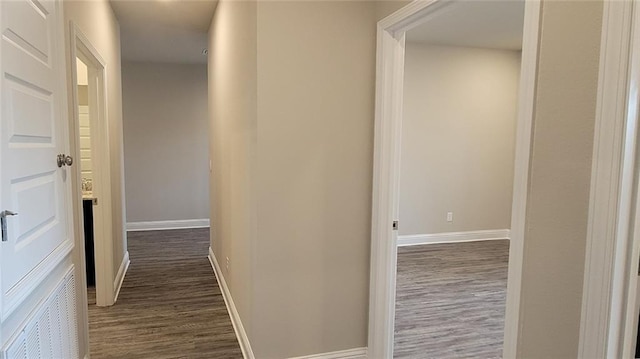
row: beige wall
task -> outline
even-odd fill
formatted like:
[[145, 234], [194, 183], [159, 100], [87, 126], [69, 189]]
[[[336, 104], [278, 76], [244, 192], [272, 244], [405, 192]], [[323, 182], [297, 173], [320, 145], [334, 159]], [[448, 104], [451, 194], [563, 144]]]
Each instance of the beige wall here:
[[[375, 67], [375, 20], [401, 5], [366, 2], [258, 2], [221, 1], [210, 31], [209, 87], [212, 136], [211, 155], [214, 162], [211, 190], [213, 219], [212, 246], [229, 284], [257, 358], [281, 358], [366, 346], [367, 327]], [[602, 2], [544, 2], [541, 49], [525, 248], [519, 357], [576, 357], [579, 326], [598, 57]], [[225, 257], [230, 257], [229, 271], [224, 265]]]
[[209, 183], [207, 70], [206, 65], [163, 64], [130, 62], [123, 62], [122, 67], [125, 175], [127, 215], [127, 222], [202, 219], [209, 219]]
[[518, 348], [518, 358], [577, 358], [578, 348], [589, 199], [590, 181], [599, 59], [600, 32], [602, 20], [602, 1], [544, 1], [543, 5], [532, 153], [526, 223], [520, 316], [521, 333]]
[[[124, 226], [125, 211], [124, 204], [123, 168], [122, 103], [120, 53], [120, 34], [119, 25], [108, 1], [104, 0], [88, 1], [77, 1], [71, 0], [64, 3], [67, 68], [71, 69], [71, 62], [69, 44], [70, 36], [68, 22], [73, 21], [92, 44], [106, 63], [107, 105], [110, 153], [111, 179], [112, 224], [113, 252], [113, 277], [115, 278], [127, 247]], [[72, 93], [71, 86], [76, 86], [70, 78], [71, 70], [69, 70], [68, 93]], [[74, 113], [73, 104], [70, 97], [69, 102], [69, 113]]]
[[[211, 207], [211, 246], [220, 265], [249, 338], [254, 338], [252, 303], [257, 300], [253, 292], [253, 247], [255, 243], [255, 218], [256, 206], [253, 191], [257, 126], [256, 107], [257, 86], [256, 61], [256, 3], [249, 1], [220, 1], [209, 30], [209, 56], [208, 60], [210, 131], [210, 155], [213, 165], [210, 185]], [[229, 258], [229, 269], [226, 268], [226, 258]]]
[[375, 13], [376, 21], [382, 20], [384, 18], [398, 10], [411, 2], [411, 0], [379, 0], [381, 1], [374, 0]]
[[[515, 146], [515, 132], [520, 63], [520, 51], [514, 51], [444, 46], [432, 46], [415, 43], [406, 43], [401, 162], [400, 201], [400, 235], [425, 234], [510, 228]], [[447, 212], [454, 212], [453, 222], [446, 222]]]
[[[367, 332], [368, 290], [375, 67], [376, 19], [401, 7], [405, 2], [247, 2], [220, 1], [210, 30], [209, 82], [210, 88], [211, 156], [214, 165], [211, 184], [212, 248], [225, 276], [256, 355], [260, 358], [281, 358], [366, 346]], [[229, 271], [224, 267], [227, 256], [230, 260]]]
[[256, 295], [253, 347], [258, 358], [282, 358], [366, 346], [367, 334], [370, 231], [371, 205], [376, 32], [374, 3], [342, 1], [276, 2], [258, 2], [258, 236], [256, 247], [255, 291]]

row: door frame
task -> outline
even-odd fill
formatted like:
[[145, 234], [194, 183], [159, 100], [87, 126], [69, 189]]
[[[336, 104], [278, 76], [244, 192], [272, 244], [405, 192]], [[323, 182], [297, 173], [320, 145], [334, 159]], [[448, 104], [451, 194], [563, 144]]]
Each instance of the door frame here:
[[612, 2], [604, 1], [600, 62], [592, 167], [590, 201], [580, 334], [579, 357], [630, 358], [634, 357], [638, 317], [638, 259], [640, 255], [640, 210], [638, 153], [639, 141], [638, 136], [640, 105], [640, 6], [634, 2]]
[[[109, 306], [115, 304], [116, 296], [114, 283], [111, 279], [114, 271], [113, 254], [112, 224], [109, 147], [107, 106], [106, 62], [73, 20], [70, 24], [71, 41], [70, 45], [73, 115], [70, 119], [71, 136], [71, 144], [74, 157], [78, 160], [74, 170], [75, 186], [79, 199], [75, 200], [74, 221], [76, 225], [76, 247], [83, 259], [81, 268], [86, 271], [86, 264], [84, 260], [84, 235], [83, 212], [81, 189], [81, 169], [79, 164], [80, 156], [79, 120], [77, 82], [76, 58], [80, 58], [87, 66], [89, 83], [89, 116], [91, 124], [90, 130], [91, 140], [94, 197], [98, 199], [97, 205], [93, 206], [94, 220], [94, 249], [96, 280], [96, 301], [98, 306]], [[81, 286], [84, 296], [84, 305], [86, 308], [86, 277]], [[85, 271], [82, 276], [87, 276]]]
[[[368, 346], [368, 356], [372, 358], [393, 358], [397, 254], [397, 232], [393, 228], [393, 222], [398, 220], [400, 157], [404, 70], [405, 32], [434, 18], [464, 1], [432, 0], [416, 0], [377, 23], [377, 62], [372, 216]], [[537, 69], [540, 17], [541, 5], [539, 0], [525, 2], [524, 26], [521, 71], [519, 88], [513, 198], [504, 345], [503, 358], [517, 358], [517, 345], [520, 329], [520, 302], [527, 194]]]

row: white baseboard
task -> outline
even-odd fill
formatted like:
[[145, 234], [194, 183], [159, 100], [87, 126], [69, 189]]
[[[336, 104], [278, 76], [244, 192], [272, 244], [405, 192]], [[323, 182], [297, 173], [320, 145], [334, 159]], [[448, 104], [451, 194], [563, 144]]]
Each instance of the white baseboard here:
[[127, 231], [139, 231], [162, 230], [180, 229], [201, 228], [208, 228], [210, 225], [210, 219], [191, 219], [189, 220], [178, 220], [158, 221], [136, 222], [127, 222]]
[[113, 288], [115, 289], [114, 298], [113, 302], [116, 302], [121, 289], [122, 285], [130, 264], [129, 252], [127, 251], [124, 256], [113, 284]]
[[255, 359], [248, 337], [244, 328], [240, 317], [233, 300], [220, 267], [214, 254], [210, 246], [209, 249], [209, 253], [208, 257], [213, 269], [219, 286], [221, 290], [226, 307], [231, 319], [232, 324], [242, 352], [244, 359]]
[[510, 229], [499, 229], [497, 230], [485, 230], [461, 232], [453, 232], [430, 234], [406, 235], [398, 236], [398, 240], [397, 243], [398, 247], [440, 243], [452, 243], [461, 242], [480, 241], [491, 240], [510, 239]]
[[367, 359], [367, 347], [362, 348], [357, 348], [339, 351], [330, 352], [297, 357], [289, 359]]

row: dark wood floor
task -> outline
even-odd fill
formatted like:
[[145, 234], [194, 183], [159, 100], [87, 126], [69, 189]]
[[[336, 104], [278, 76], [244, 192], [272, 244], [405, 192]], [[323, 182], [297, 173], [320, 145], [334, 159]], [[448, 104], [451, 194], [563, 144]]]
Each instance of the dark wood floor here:
[[128, 236], [128, 247], [131, 263], [116, 304], [108, 309], [89, 305], [91, 358], [243, 358], [219, 288], [207, 257], [209, 238], [208, 229], [162, 231], [130, 232]]
[[398, 248], [397, 291], [394, 358], [498, 358], [502, 356], [509, 245], [507, 240], [413, 246]]

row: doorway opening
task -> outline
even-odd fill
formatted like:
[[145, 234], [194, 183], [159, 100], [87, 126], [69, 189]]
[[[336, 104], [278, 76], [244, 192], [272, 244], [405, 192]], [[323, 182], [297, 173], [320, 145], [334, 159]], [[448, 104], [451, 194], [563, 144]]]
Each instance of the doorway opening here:
[[72, 77], [74, 85], [72, 91], [74, 116], [72, 129], [75, 134], [75, 158], [79, 159], [77, 169], [79, 179], [82, 202], [75, 214], [76, 223], [83, 223], [83, 232], [76, 237], [83, 243], [77, 243], [78, 248], [84, 248], [84, 256], [88, 305], [109, 306], [115, 303], [118, 293], [114, 293], [116, 286], [110, 279], [113, 271], [112, 239], [111, 198], [109, 182], [110, 170], [108, 132], [106, 117], [105, 62], [83, 34], [72, 24]]
[[517, 108], [523, 25], [524, 1], [467, 3], [452, 9], [438, 18], [410, 30], [406, 33], [402, 121], [398, 246], [395, 320], [394, 357], [399, 358], [423, 355], [436, 358], [453, 356], [500, 357], [502, 353], [513, 184]]
[[89, 305], [96, 305], [96, 290], [95, 259], [93, 207], [94, 203], [97, 204], [97, 200], [93, 195], [92, 149], [91, 142], [91, 124], [89, 111], [88, 90], [88, 66], [80, 59], [76, 57], [78, 105], [80, 158], [81, 186], [83, 209], [84, 237], [85, 251], [86, 278], [88, 293], [88, 301]]
[[[412, 3], [379, 22], [376, 117], [370, 305], [369, 352], [372, 357], [408, 357], [419, 355], [432, 357], [453, 356], [515, 356], [524, 228], [524, 218], [537, 52], [539, 4], [523, 2], [435, 2]], [[427, 343], [425, 336], [436, 340]]]

